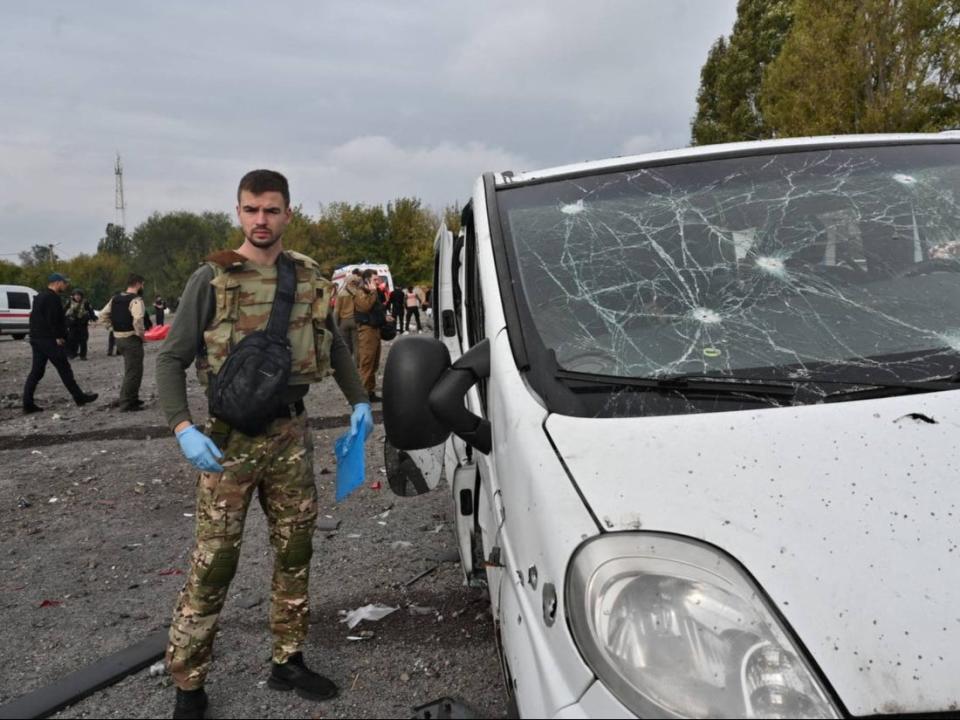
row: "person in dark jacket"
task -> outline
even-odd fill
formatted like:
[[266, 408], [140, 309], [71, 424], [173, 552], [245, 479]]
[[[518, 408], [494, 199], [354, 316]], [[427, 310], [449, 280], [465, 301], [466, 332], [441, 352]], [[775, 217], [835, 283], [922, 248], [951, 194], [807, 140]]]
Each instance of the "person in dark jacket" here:
[[53, 273], [48, 278], [48, 287], [35, 297], [29, 323], [30, 342], [32, 353], [32, 366], [24, 387], [23, 396], [23, 413], [31, 413], [44, 410], [33, 402], [35, 389], [45, 373], [46, 365], [48, 361], [56, 368], [63, 383], [78, 406], [97, 400], [98, 393], [85, 393], [77, 384], [66, 353], [67, 330], [64, 309], [60, 296], [69, 287], [69, 279], [58, 273]]
[[395, 326], [398, 332], [402, 331], [404, 319], [404, 294], [401, 287], [397, 285], [391, 293], [388, 300], [391, 312], [394, 318]]

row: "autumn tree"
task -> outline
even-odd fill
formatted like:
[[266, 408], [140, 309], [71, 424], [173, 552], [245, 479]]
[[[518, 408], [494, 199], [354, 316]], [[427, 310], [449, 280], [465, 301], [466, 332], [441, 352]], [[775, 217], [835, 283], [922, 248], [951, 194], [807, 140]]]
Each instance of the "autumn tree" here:
[[701, 72], [701, 81], [697, 99], [697, 112], [691, 124], [692, 140], [694, 145], [760, 139], [770, 137], [771, 131], [760, 109], [759, 98], [765, 69], [778, 55], [792, 25], [794, 0], [740, 0], [737, 7], [737, 18], [730, 39], [720, 37], [711, 48]]
[[765, 71], [760, 99], [763, 115], [776, 136], [849, 133], [935, 131], [960, 124], [960, 0], [863, 0], [826, 4], [819, 0], [796, 0], [793, 27], [778, 57]]

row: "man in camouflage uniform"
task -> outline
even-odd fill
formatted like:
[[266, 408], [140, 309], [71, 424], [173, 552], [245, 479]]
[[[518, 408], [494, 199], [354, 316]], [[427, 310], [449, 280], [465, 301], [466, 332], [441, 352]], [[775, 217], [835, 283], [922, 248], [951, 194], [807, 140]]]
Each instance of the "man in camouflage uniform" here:
[[167, 667], [178, 689], [174, 718], [202, 717], [208, 703], [203, 687], [210, 664], [219, 615], [237, 566], [247, 510], [255, 490], [268, 521], [270, 541], [276, 553], [270, 618], [273, 640], [273, 664], [267, 686], [279, 690], [294, 690], [303, 697], [320, 700], [336, 696], [336, 684], [305, 667], [301, 651], [308, 628], [308, 584], [317, 502], [313, 471], [313, 447], [303, 400], [311, 384], [332, 373], [354, 410], [350, 425], [353, 433], [372, 426], [370, 407], [350, 355], [329, 314], [331, 284], [322, 278], [313, 259], [287, 250], [285, 254], [294, 261], [297, 281], [288, 333], [292, 356], [292, 375], [284, 397], [285, 406], [258, 436], [248, 436], [211, 417], [202, 433], [192, 424], [186, 398], [185, 371], [196, 357], [198, 376], [203, 384], [219, 371], [231, 348], [250, 333], [266, 328], [277, 287], [277, 259], [282, 251], [282, 234], [292, 214], [287, 179], [273, 171], [255, 170], [240, 180], [237, 212], [245, 239], [239, 250], [214, 253], [188, 280], [175, 321], [157, 360], [157, 384], [162, 407], [186, 457], [201, 471], [197, 492], [197, 533], [190, 574], [176, 604], [166, 656]]
[[70, 301], [65, 312], [65, 317], [67, 328], [67, 354], [70, 359], [78, 357], [84, 362], [87, 358], [89, 333], [88, 326], [91, 320], [95, 321], [96, 317], [90, 304], [85, 298], [82, 290], [76, 288], [71, 295]]

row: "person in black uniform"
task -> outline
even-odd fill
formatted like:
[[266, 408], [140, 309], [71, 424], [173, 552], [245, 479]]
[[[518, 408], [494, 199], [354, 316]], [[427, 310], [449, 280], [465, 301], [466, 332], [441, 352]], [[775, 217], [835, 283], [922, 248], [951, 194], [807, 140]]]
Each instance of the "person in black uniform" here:
[[48, 287], [35, 297], [29, 323], [30, 342], [32, 353], [32, 366], [24, 387], [23, 396], [23, 413], [32, 413], [44, 410], [34, 403], [34, 395], [37, 385], [44, 375], [48, 360], [56, 368], [63, 383], [78, 406], [97, 400], [98, 393], [85, 393], [77, 384], [66, 353], [66, 343], [67, 333], [64, 309], [59, 296], [69, 287], [69, 279], [58, 273], [53, 273], [48, 278]]

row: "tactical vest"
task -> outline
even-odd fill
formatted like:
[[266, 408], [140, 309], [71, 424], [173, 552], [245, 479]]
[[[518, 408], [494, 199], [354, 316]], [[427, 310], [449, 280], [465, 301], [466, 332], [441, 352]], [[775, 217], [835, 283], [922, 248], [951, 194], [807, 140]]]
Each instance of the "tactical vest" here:
[[110, 323], [111, 327], [114, 332], [134, 332], [133, 317], [129, 307], [132, 301], [139, 296], [129, 293], [121, 293], [112, 298], [110, 310]]
[[[207, 354], [197, 358], [197, 372], [200, 382], [206, 386], [211, 374], [218, 373], [231, 349], [243, 338], [256, 331], [266, 329], [277, 284], [276, 266], [269, 267], [253, 264], [234, 251], [222, 251], [207, 257], [207, 263], [215, 272], [210, 283], [214, 290], [215, 305], [213, 318], [203, 335]], [[332, 336], [325, 326], [333, 285], [320, 275], [319, 267], [310, 257], [291, 251], [284, 251], [295, 263], [297, 279], [295, 299], [290, 318], [288, 337], [291, 345], [292, 359], [291, 385], [315, 383], [331, 374], [330, 359]]]

